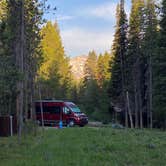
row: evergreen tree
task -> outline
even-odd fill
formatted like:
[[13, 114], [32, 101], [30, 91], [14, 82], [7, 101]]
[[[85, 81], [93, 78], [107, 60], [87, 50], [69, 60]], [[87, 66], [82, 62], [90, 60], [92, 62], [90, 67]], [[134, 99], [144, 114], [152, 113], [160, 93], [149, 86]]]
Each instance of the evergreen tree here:
[[116, 25], [116, 29], [114, 37], [113, 46], [112, 48], [113, 60], [110, 61], [111, 77], [111, 79], [109, 89], [109, 93], [111, 100], [112, 105], [118, 107], [120, 107], [120, 110], [124, 108], [123, 112], [124, 111], [126, 115], [126, 127], [127, 125], [127, 114], [126, 95], [126, 83], [125, 79], [126, 75], [125, 70], [127, 42], [127, 19], [126, 14], [124, 10], [124, 2], [125, 1], [121, 0], [120, 5], [117, 6], [117, 10], [116, 17], [117, 21]]
[[97, 56], [95, 52], [93, 50], [91, 53], [90, 51], [87, 59], [85, 63], [84, 70], [84, 76], [85, 74], [83, 81], [81, 89], [82, 93], [81, 99], [81, 103], [86, 103], [85, 108], [84, 108], [87, 112], [87, 113], [91, 114], [96, 110], [98, 103], [97, 105], [98, 99], [98, 91], [96, 79], [97, 65]]
[[132, 0], [132, 6], [130, 18], [129, 33], [129, 40], [127, 58], [127, 74], [128, 72], [127, 79], [127, 83], [129, 92], [129, 96], [131, 108], [135, 113], [135, 126], [137, 129], [138, 125], [138, 121], [140, 118], [140, 126], [142, 129], [143, 125], [143, 114], [142, 87], [142, 74], [141, 70], [142, 60], [142, 56], [141, 47], [144, 36], [144, 15], [145, 7], [144, 0]]
[[98, 105], [99, 110], [99, 114], [98, 117], [100, 114], [101, 120], [103, 120], [105, 122], [110, 121], [109, 105], [110, 105], [109, 101], [109, 97], [107, 91], [110, 78], [109, 66], [110, 58], [111, 60], [111, 55], [107, 52], [106, 52], [102, 55], [101, 53], [99, 56], [97, 62], [97, 76], [98, 92], [98, 99], [99, 107]]
[[6, 0], [1, 0], [0, 3], [0, 21], [1, 23], [3, 19], [6, 15], [7, 10], [6, 7]]
[[[41, 24], [41, 17], [42, 13], [39, 10], [40, 2], [39, 4], [37, 0], [33, 1], [21, 0], [16, 1], [14, 0], [6, 1], [6, 16], [3, 20], [0, 28], [1, 32], [1, 37], [0, 41], [4, 48], [0, 50], [1, 58], [0, 70], [1, 70], [2, 77], [0, 77], [0, 81], [3, 85], [1, 89], [3, 91], [0, 97], [7, 100], [0, 100], [5, 103], [1, 105], [7, 104], [9, 108], [5, 108], [6, 114], [10, 114], [12, 109], [14, 114], [17, 114], [18, 127], [19, 141], [22, 133], [23, 125], [23, 115], [28, 113], [23, 110], [29, 110], [29, 102], [32, 106], [33, 98], [32, 98], [34, 91], [28, 86], [28, 80], [29, 80], [26, 76], [28, 75], [31, 81], [30, 85], [33, 85], [35, 76], [36, 68], [40, 50], [39, 46], [40, 36], [39, 32]], [[26, 97], [26, 91], [30, 89], [30, 94], [31, 98]]]
[[15, 87], [16, 76], [16, 72], [13, 66], [12, 56], [10, 56], [9, 47], [8, 45], [9, 43], [10, 34], [8, 30], [7, 29], [7, 10], [6, 5], [7, 5], [5, 0], [4, 0], [0, 2], [0, 104], [1, 102], [0, 114], [4, 114], [13, 113], [13, 109], [11, 108], [15, 105], [11, 104], [13, 103], [13, 101], [12, 97], [14, 97], [13, 94]]
[[110, 120], [109, 111], [108, 112], [109, 106], [109, 98], [107, 93], [108, 83], [110, 78], [109, 65], [109, 61], [111, 57], [109, 53], [105, 52], [104, 55], [100, 54], [99, 58], [93, 50], [91, 53], [90, 51], [86, 62], [84, 67], [85, 75], [81, 83], [80, 84], [80, 89], [78, 94], [79, 96], [79, 104], [81, 105], [82, 109], [84, 109], [90, 117], [96, 120], [108, 121]]
[[162, 11], [160, 23], [160, 30], [159, 37], [157, 54], [154, 57], [153, 62], [154, 76], [153, 74], [154, 81], [153, 85], [154, 89], [154, 93], [153, 97], [154, 101], [153, 106], [154, 106], [153, 110], [154, 114], [154, 119], [157, 123], [158, 127], [161, 127], [166, 128], [166, 85], [165, 87], [166, 79], [166, 42], [165, 44], [166, 36], [166, 0], [163, 0], [162, 3]]
[[100, 54], [97, 61], [97, 77], [96, 75], [97, 79], [97, 82], [99, 87], [102, 88], [105, 86], [106, 89], [106, 85], [104, 84], [108, 84], [108, 82], [110, 79], [109, 64], [111, 57], [111, 55], [107, 52], [105, 52], [104, 55]]
[[145, 15], [146, 13], [145, 22], [145, 31], [144, 40], [142, 46], [143, 58], [143, 62], [142, 69], [143, 67], [142, 73], [143, 71], [143, 85], [145, 86], [142, 86], [142, 95], [144, 99], [143, 102], [143, 109], [147, 114], [147, 127], [153, 128], [152, 127], [153, 122], [152, 119], [152, 114], [153, 110], [152, 109], [153, 105], [152, 101], [153, 93], [152, 74], [153, 76], [153, 57], [154, 57], [156, 53], [157, 29], [157, 20], [156, 5], [154, 0], [149, 0], [146, 2], [146, 6]]
[[47, 22], [47, 23], [42, 29], [41, 33], [43, 37], [41, 44], [43, 52], [43, 61], [39, 71], [39, 76], [43, 83], [43, 92], [43, 96], [41, 97], [52, 98], [62, 99], [65, 98], [69, 98], [70, 91], [72, 78], [70, 69], [69, 60], [67, 56], [65, 54], [60, 35], [59, 29], [57, 23], [53, 25], [51, 22]]
[[97, 56], [95, 52], [96, 51], [91, 51], [93, 52], [89, 52], [88, 58], [87, 58], [84, 69], [85, 71], [85, 84], [90, 80], [96, 80], [96, 74], [97, 70], [96, 72], [97, 66]]

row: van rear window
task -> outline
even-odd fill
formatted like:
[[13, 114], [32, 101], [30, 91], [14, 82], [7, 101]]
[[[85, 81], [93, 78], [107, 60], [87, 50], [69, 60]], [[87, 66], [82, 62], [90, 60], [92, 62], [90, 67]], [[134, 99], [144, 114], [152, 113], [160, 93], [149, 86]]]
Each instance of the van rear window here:
[[[50, 107], [46, 106], [48, 107], [44, 106], [43, 107], [43, 113], [47, 113], [58, 114], [60, 113], [61, 107], [59, 106], [48, 106]], [[38, 114], [42, 113], [41, 112], [40, 106], [36, 106], [36, 113]]]

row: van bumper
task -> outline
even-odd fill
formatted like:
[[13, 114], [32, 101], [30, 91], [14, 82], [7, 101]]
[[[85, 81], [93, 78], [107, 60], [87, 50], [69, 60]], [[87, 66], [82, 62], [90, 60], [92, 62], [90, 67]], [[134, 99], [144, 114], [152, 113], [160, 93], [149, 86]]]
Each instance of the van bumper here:
[[84, 125], [88, 124], [88, 118], [85, 118], [77, 120], [74, 122], [78, 125], [84, 126]]

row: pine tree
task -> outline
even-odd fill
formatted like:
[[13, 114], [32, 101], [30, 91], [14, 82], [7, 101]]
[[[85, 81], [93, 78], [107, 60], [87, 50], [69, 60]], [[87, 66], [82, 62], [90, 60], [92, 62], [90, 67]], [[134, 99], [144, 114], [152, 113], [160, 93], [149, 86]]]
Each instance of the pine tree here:
[[94, 51], [90, 51], [89, 54], [85, 64], [84, 69], [85, 75], [82, 81], [80, 82], [78, 94], [79, 104], [83, 110], [85, 110], [88, 115], [92, 118], [96, 120], [108, 121], [110, 120], [109, 107], [109, 99], [107, 91], [108, 87], [108, 83], [110, 78], [109, 66], [109, 62], [111, 58], [110, 54], [106, 51], [103, 55], [101, 54], [100, 53], [99, 58]]
[[2, 73], [3, 76], [0, 80], [5, 86], [2, 87], [3, 93], [1, 96], [4, 100], [6, 96], [6, 101], [3, 101], [11, 107], [6, 109], [7, 114], [10, 114], [12, 109], [12, 113], [17, 114], [18, 128], [19, 142], [22, 134], [23, 126], [23, 120], [24, 114], [29, 108], [29, 103], [33, 103], [33, 98], [26, 100], [27, 90], [30, 90], [30, 94], [32, 97], [34, 92], [29, 85], [27, 89], [27, 87], [29, 79], [25, 76], [29, 75], [31, 81], [30, 85], [34, 84], [35, 72], [36, 72], [38, 57], [40, 56], [39, 51], [40, 50], [39, 45], [40, 37], [39, 30], [41, 23], [41, 12], [39, 12], [39, 8], [40, 4], [37, 0], [33, 1], [21, 0], [17, 1], [13, 0], [6, 1], [6, 16], [2, 23], [3, 23], [0, 29], [1, 31], [1, 43], [3, 46], [3, 51], [0, 51], [1, 59], [0, 70], [4, 69]]
[[97, 67], [97, 56], [95, 52], [96, 51], [90, 51], [87, 59], [85, 63], [84, 70], [84, 76], [81, 88], [81, 90], [80, 94], [82, 94], [81, 99], [81, 103], [86, 103], [85, 107], [84, 109], [88, 112], [86, 113], [92, 114], [96, 109], [98, 105], [98, 88], [96, 79]]
[[154, 57], [153, 62], [154, 76], [153, 74], [154, 81], [153, 85], [154, 89], [153, 102], [154, 100], [153, 106], [154, 106], [153, 110], [154, 114], [154, 119], [156, 122], [158, 127], [166, 128], [166, 89], [165, 85], [166, 81], [166, 43], [165, 44], [166, 36], [166, 0], [163, 0], [162, 3], [162, 11], [160, 23], [160, 30], [158, 44], [158, 49], [156, 54]]
[[42, 94], [43, 94], [43, 97], [50, 98], [64, 99], [69, 98], [70, 94], [72, 78], [70, 69], [69, 60], [69, 59], [65, 54], [60, 35], [60, 34], [57, 22], [53, 25], [51, 22], [47, 22], [47, 23], [42, 29], [41, 33], [43, 37], [41, 44], [43, 52], [43, 61], [41, 66], [40, 67], [39, 72], [39, 76], [43, 83], [44, 82], [43, 86], [45, 87], [41, 88], [44, 90]]
[[143, 85], [142, 95], [144, 99], [143, 104], [143, 108], [144, 110], [147, 114], [147, 127], [153, 128], [152, 127], [153, 122], [152, 119], [152, 114], [153, 110], [152, 109], [153, 105], [152, 101], [153, 93], [152, 74], [153, 76], [153, 58], [155, 55], [157, 44], [156, 46], [157, 36], [157, 18], [155, 2], [154, 0], [148, 0], [146, 4], [146, 8], [145, 13], [146, 14], [145, 21], [145, 31], [144, 40], [142, 45], [143, 59], [143, 66], [142, 64], [143, 72], [143, 81], [144, 87]]
[[100, 54], [97, 61], [97, 77], [96, 75], [97, 79], [97, 82], [99, 87], [101, 88], [105, 87], [106, 89], [106, 85], [104, 84], [108, 84], [108, 82], [110, 79], [109, 64], [111, 57], [111, 55], [107, 52], [105, 52], [104, 55]]
[[1, 0], [0, 3], [0, 23], [4, 17], [5, 17], [7, 9], [6, 11], [6, 0]]
[[126, 94], [126, 82], [125, 80], [126, 74], [125, 70], [127, 42], [127, 19], [126, 14], [124, 10], [124, 2], [125, 1], [121, 0], [120, 5], [117, 6], [117, 11], [116, 15], [117, 19], [116, 28], [113, 45], [112, 52], [114, 58], [113, 59], [110, 63], [111, 73], [111, 80], [109, 90], [110, 97], [111, 99], [112, 105], [120, 107], [122, 110], [124, 107], [125, 117], [126, 117], [125, 122], [126, 127], [128, 124], [128, 119], [127, 121], [128, 116], [127, 113]]
[[110, 105], [109, 101], [109, 97], [107, 91], [109, 83], [110, 77], [109, 67], [109, 63], [111, 58], [111, 55], [107, 52], [106, 52], [102, 55], [101, 53], [99, 56], [97, 60], [97, 76], [96, 74], [98, 89], [98, 99], [99, 107], [98, 105], [99, 110], [99, 114], [101, 118], [102, 121], [106, 122], [110, 120], [109, 105]]
[[141, 69], [142, 59], [141, 44], [144, 37], [144, 13], [145, 7], [144, 0], [132, 0], [132, 6], [130, 18], [129, 31], [129, 40], [127, 58], [127, 74], [128, 72], [127, 78], [127, 82], [129, 93], [129, 97], [131, 105], [131, 109], [134, 110], [135, 114], [135, 127], [137, 128], [139, 124], [137, 120], [140, 120], [140, 126], [142, 129], [143, 125], [143, 112], [142, 89], [141, 84], [142, 86], [142, 74]]
[[97, 68], [97, 56], [95, 52], [96, 51], [91, 51], [93, 52], [89, 52], [88, 58], [87, 58], [84, 69], [85, 73], [85, 82], [88, 82], [90, 80], [96, 80], [96, 74], [97, 70], [96, 72]]

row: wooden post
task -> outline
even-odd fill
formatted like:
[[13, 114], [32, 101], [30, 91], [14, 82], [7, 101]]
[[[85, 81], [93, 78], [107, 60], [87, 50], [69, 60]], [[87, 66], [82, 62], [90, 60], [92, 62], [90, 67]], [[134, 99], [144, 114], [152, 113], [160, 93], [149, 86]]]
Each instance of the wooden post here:
[[10, 116], [10, 136], [13, 136], [13, 118], [14, 117]]

